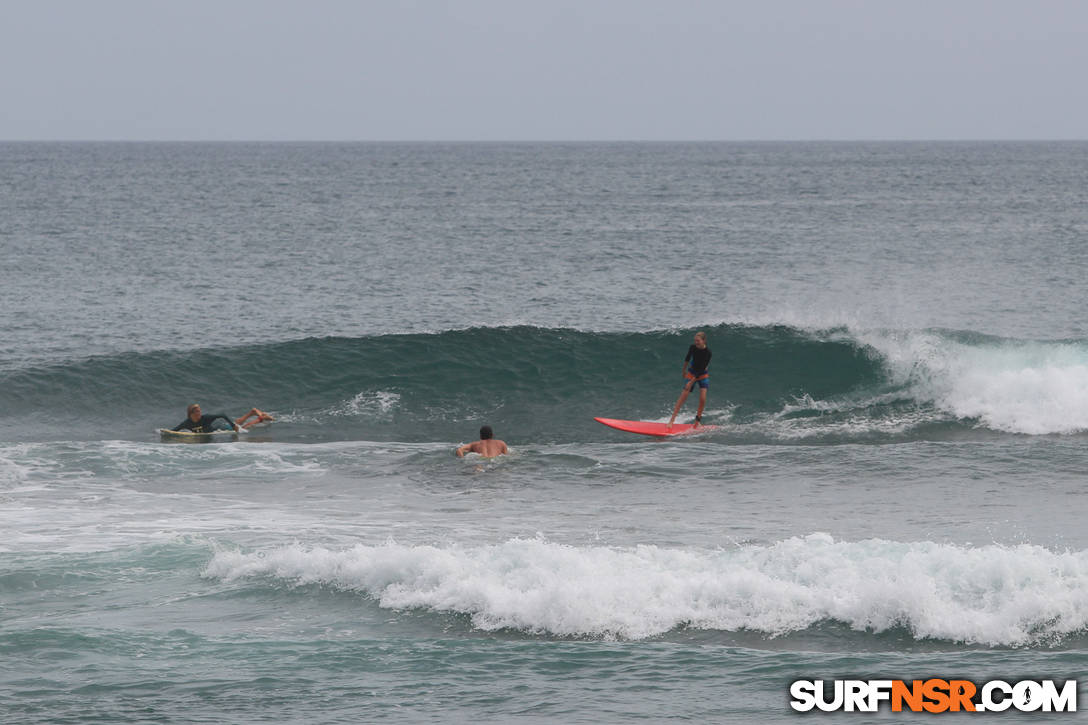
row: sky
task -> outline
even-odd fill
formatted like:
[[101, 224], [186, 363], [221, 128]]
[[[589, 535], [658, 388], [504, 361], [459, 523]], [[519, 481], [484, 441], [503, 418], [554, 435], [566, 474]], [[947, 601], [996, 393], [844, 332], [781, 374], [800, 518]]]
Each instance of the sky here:
[[1088, 139], [1088, 1], [1078, 0], [403, 0], [0, 0], [0, 140], [355, 140], [366, 141]]

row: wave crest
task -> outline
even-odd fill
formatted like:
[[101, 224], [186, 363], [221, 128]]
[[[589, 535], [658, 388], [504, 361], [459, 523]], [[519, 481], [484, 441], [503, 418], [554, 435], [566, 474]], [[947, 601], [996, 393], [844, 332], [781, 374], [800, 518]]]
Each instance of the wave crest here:
[[318, 585], [365, 594], [386, 608], [418, 608], [469, 615], [475, 627], [488, 631], [510, 629], [546, 635], [644, 639], [681, 627], [731, 631], [752, 630], [775, 636], [800, 631], [826, 621], [842, 622], [856, 630], [878, 632], [905, 626], [915, 637], [996, 646], [1051, 644], [1088, 628], [1088, 551], [1057, 553], [1032, 545], [971, 547], [929, 542], [907, 543], [879, 540], [840, 543], [823, 533], [768, 544], [716, 551], [640, 546], [631, 548], [575, 547], [534, 539], [515, 539], [492, 546], [405, 546], [393, 542], [338, 551], [295, 545], [254, 553], [219, 551], [206, 567], [205, 576], [225, 580], [263, 578], [292, 585]]
[[[668, 416], [681, 384], [679, 369], [692, 331], [606, 333], [514, 326], [356, 338], [319, 338], [256, 346], [183, 352], [132, 353], [0, 374], [0, 422], [39, 418], [57, 424], [110, 410], [114, 420], [145, 418], [144, 428], [177, 423], [188, 403], [199, 400], [210, 410], [236, 414], [254, 405], [277, 412], [280, 419], [339, 429], [346, 437], [457, 438], [467, 422], [485, 421], [537, 441], [566, 441], [609, 436], [592, 423], [593, 416], [657, 419]], [[774, 442], [802, 439], [830, 442], [927, 437], [978, 429], [1013, 434], [1067, 434], [1088, 430], [1088, 341], [1049, 342], [1013, 340], [945, 330], [805, 330], [781, 326], [723, 325], [707, 329], [712, 349], [710, 411], [730, 441]]]

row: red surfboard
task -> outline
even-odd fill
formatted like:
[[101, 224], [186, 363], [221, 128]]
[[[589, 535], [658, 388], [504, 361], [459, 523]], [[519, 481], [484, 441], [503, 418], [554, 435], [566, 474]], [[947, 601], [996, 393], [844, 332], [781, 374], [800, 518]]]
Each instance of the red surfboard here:
[[674, 423], [670, 429], [666, 423], [646, 421], [634, 421], [595, 417], [596, 421], [617, 430], [650, 436], [665, 437], [688, 434], [716, 429], [719, 426], [709, 425], [696, 426], [691, 424]]

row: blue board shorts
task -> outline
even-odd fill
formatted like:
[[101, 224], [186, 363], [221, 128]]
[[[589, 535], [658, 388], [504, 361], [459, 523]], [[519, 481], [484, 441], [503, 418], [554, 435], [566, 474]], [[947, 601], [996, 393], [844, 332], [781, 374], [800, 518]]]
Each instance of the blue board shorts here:
[[684, 383], [684, 389], [687, 390], [693, 391], [696, 385], [702, 389], [709, 389], [709, 380], [708, 373], [702, 373], [702, 377], [699, 377], [694, 371], [689, 368], [688, 373], [691, 377]]

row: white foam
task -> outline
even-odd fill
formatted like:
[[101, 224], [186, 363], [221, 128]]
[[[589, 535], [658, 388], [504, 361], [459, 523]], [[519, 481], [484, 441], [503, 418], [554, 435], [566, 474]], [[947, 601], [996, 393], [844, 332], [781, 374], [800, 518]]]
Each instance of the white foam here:
[[343, 402], [328, 411], [328, 415], [339, 416], [363, 416], [381, 418], [386, 418], [399, 404], [401, 396], [397, 393], [389, 391], [362, 391], [349, 400]]
[[988, 340], [965, 342], [934, 332], [892, 333], [871, 332], [859, 334], [859, 339], [882, 353], [898, 382], [909, 385], [915, 397], [932, 402], [939, 408], [958, 418], [977, 419], [984, 427], [1007, 432], [1029, 434], [1071, 433], [1088, 430], [1088, 345], [1081, 343]]
[[242, 526], [248, 529], [297, 530], [314, 522], [296, 506], [285, 512], [245, 499], [246, 486], [215, 487], [214, 496], [202, 490], [202, 481], [229, 479], [233, 482], [281, 482], [296, 478], [310, 480], [326, 475], [326, 459], [321, 450], [340, 450], [330, 445], [173, 445], [124, 441], [75, 442], [0, 444], [0, 521], [12, 521], [0, 543], [0, 551], [47, 549], [58, 551], [98, 551], [150, 538], [158, 539], [178, 531], [217, 532]]
[[67, 468], [57, 459], [58, 448], [63, 452], [74, 450], [81, 450], [81, 444], [14, 443], [12, 444], [0, 444], [0, 490], [18, 489], [25, 492], [41, 487], [43, 481], [84, 479], [92, 476], [83, 466]]
[[16, 445], [13, 450], [11, 446], [7, 446], [0, 453], [0, 489], [6, 489], [11, 486], [25, 482], [33, 470], [33, 467], [25, 463], [20, 463], [14, 460], [14, 454], [23, 451], [26, 447]]
[[[830, 436], [851, 439], [873, 434], [890, 435], [902, 434], [918, 426], [932, 421], [932, 413], [923, 409], [884, 411], [879, 417], [872, 414], [872, 407], [897, 402], [902, 396], [899, 392], [858, 398], [842, 398], [830, 400], [817, 400], [806, 394], [785, 405], [777, 412], [737, 426], [732, 431], [741, 434], [761, 433], [780, 440], [802, 440]], [[819, 411], [823, 415], [794, 417], [798, 412]]]
[[888, 541], [837, 542], [824, 533], [727, 550], [672, 549], [653, 546], [627, 548], [566, 546], [539, 539], [515, 539], [492, 546], [404, 546], [393, 542], [338, 551], [297, 545], [250, 553], [219, 551], [207, 566], [205, 576], [227, 580], [262, 576], [296, 585], [315, 584], [367, 594], [387, 608], [421, 608], [470, 615], [474, 626], [484, 630], [511, 629], [564, 636], [594, 636], [638, 639], [661, 634], [680, 626], [733, 631], [748, 629], [779, 636], [834, 619], [858, 630], [882, 631], [902, 625], [916, 636], [992, 645], [1022, 645], [1059, 638], [1088, 627], [1088, 551], [1058, 553], [1031, 545], [967, 547], [927, 542], [903, 543]]

